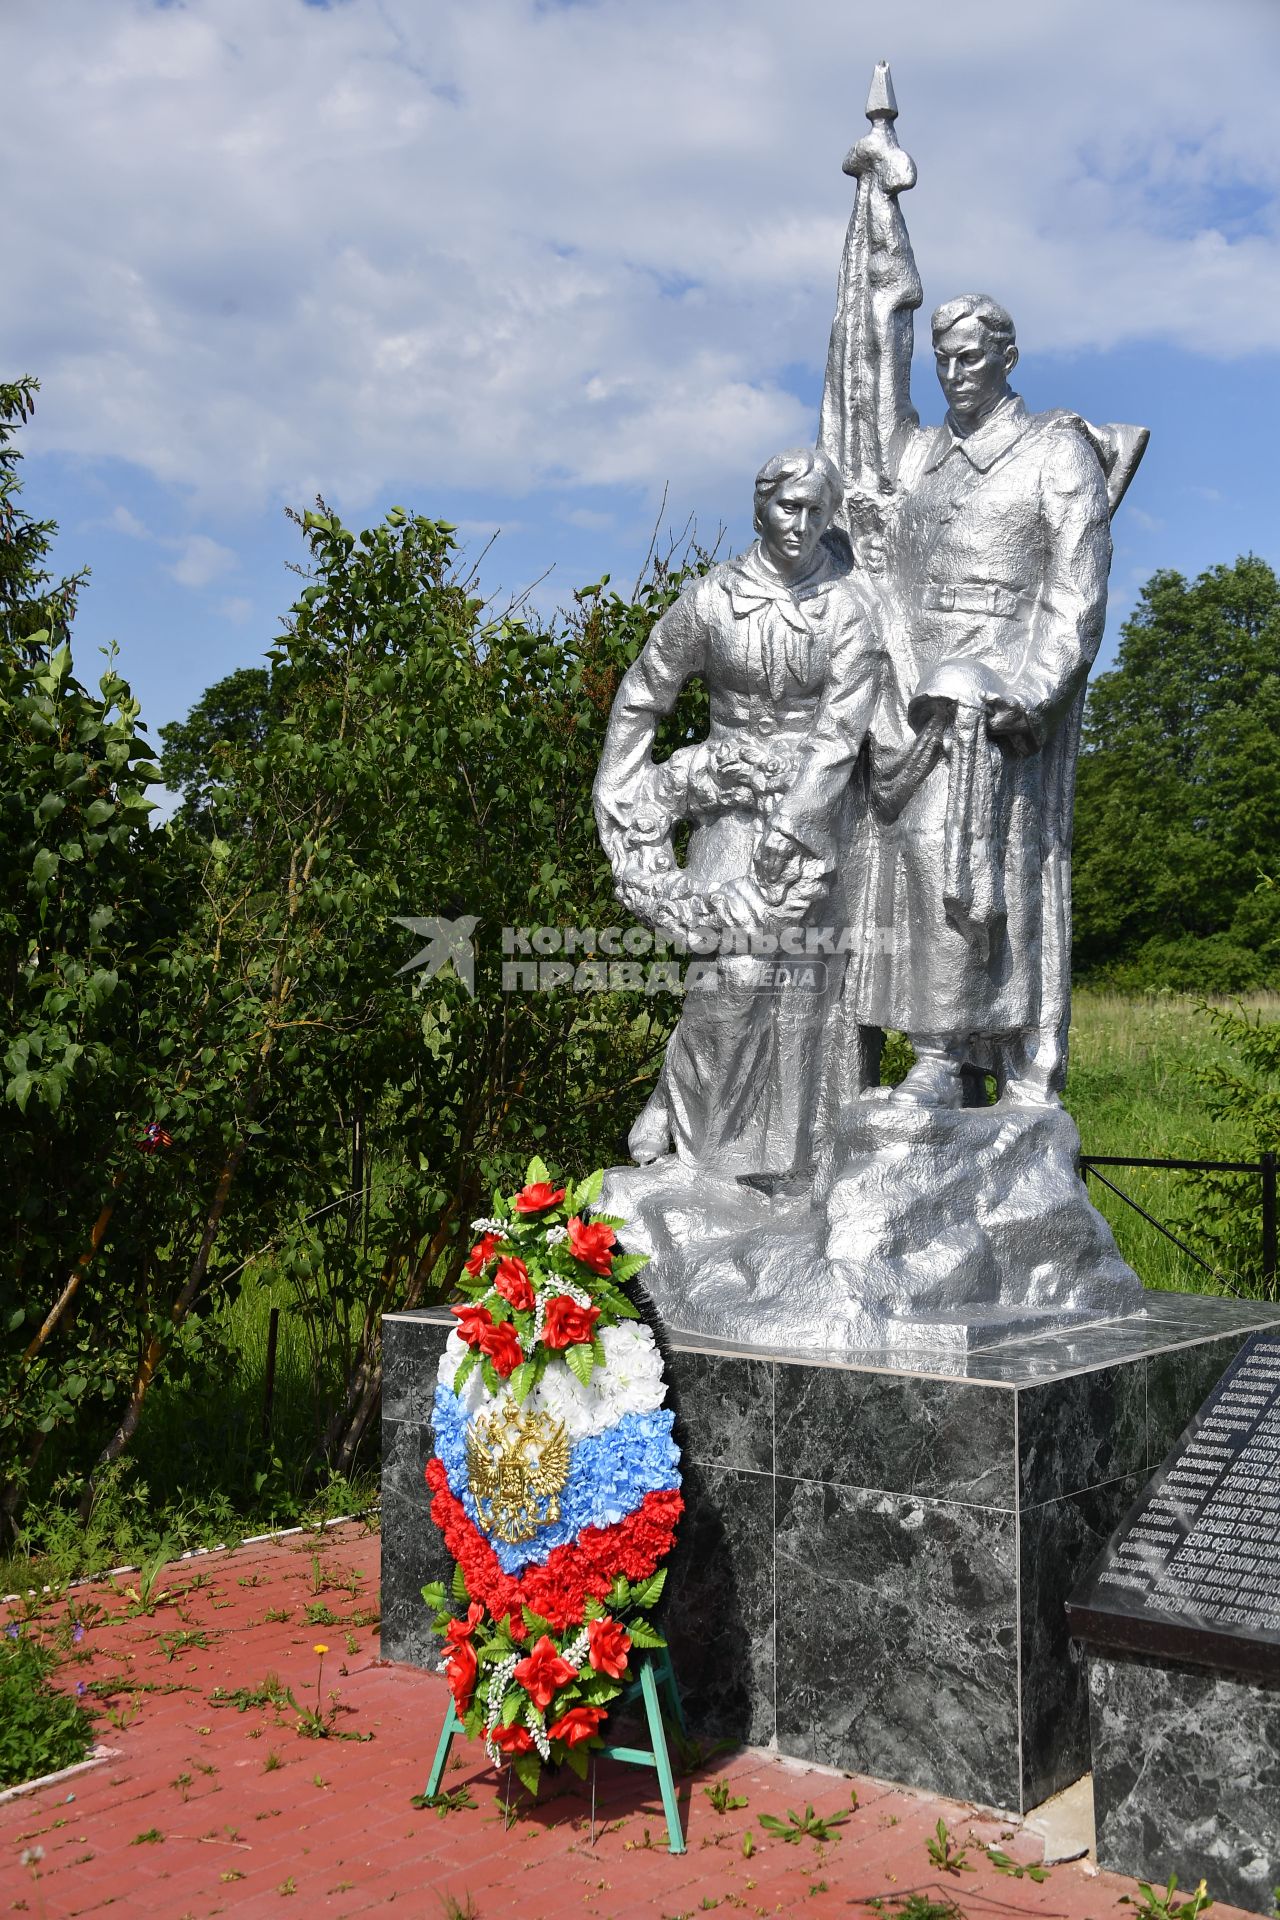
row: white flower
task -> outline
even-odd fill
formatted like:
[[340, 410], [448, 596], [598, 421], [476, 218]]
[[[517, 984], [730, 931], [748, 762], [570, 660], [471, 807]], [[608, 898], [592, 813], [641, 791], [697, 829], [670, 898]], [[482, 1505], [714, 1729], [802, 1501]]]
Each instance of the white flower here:
[[[458, 1369], [469, 1349], [458, 1330], [454, 1329], [449, 1334], [440, 1360], [437, 1378], [440, 1385], [452, 1390]], [[468, 1417], [475, 1413], [488, 1395], [481, 1370], [478, 1366], [473, 1369], [458, 1398], [460, 1410]]]
[[545, 1238], [546, 1245], [553, 1246], [563, 1243], [568, 1237], [567, 1227], [563, 1225], [555, 1225], [546, 1229]]
[[638, 1322], [625, 1321], [605, 1329], [600, 1336], [606, 1357], [606, 1374], [616, 1419], [625, 1413], [653, 1411], [660, 1407], [665, 1397], [662, 1359], [650, 1328]]
[[607, 1361], [603, 1369], [596, 1368], [585, 1388], [564, 1364], [553, 1362], [529, 1397], [528, 1405], [562, 1420], [571, 1439], [575, 1442], [608, 1429], [625, 1414], [657, 1410], [665, 1398], [661, 1356], [647, 1326], [626, 1322], [603, 1330], [600, 1337]]
[[479, 1218], [471, 1222], [472, 1230], [479, 1233], [496, 1233], [505, 1236], [509, 1224], [501, 1219]]

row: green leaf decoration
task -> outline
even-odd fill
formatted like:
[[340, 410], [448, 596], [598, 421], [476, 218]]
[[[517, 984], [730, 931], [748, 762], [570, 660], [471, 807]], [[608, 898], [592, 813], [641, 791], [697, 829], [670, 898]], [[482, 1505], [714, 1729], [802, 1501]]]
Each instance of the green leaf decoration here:
[[632, 1596], [633, 1604], [646, 1610], [656, 1605], [661, 1596], [665, 1586], [667, 1571], [666, 1567], [660, 1567], [650, 1578], [634, 1589]]
[[471, 1598], [465, 1575], [460, 1564], [455, 1563], [451, 1585], [454, 1600], [464, 1605], [468, 1605]]
[[509, 1378], [509, 1385], [517, 1405], [523, 1405], [535, 1383], [538, 1374], [534, 1361], [526, 1360], [514, 1369]]
[[634, 1646], [643, 1649], [659, 1648], [666, 1645], [664, 1638], [655, 1630], [649, 1622], [640, 1616], [627, 1622], [627, 1630]]
[[496, 1396], [501, 1390], [501, 1381], [493, 1362], [488, 1356], [484, 1356], [481, 1361], [482, 1378], [490, 1393]]
[[581, 1780], [585, 1781], [588, 1770], [588, 1753], [582, 1746], [568, 1747], [561, 1742], [556, 1742], [555, 1746], [565, 1746], [561, 1757], [575, 1775]]
[[460, 1396], [462, 1390], [479, 1361], [480, 1357], [477, 1349], [471, 1347], [460, 1362], [455, 1374], [454, 1383], [455, 1396]]
[[434, 1613], [438, 1613], [444, 1610], [446, 1603], [445, 1588], [443, 1582], [437, 1581], [423, 1586], [421, 1590], [423, 1600]]
[[650, 1256], [642, 1253], [624, 1254], [614, 1260], [611, 1270], [611, 1279], [620, 1284], [624, 1284], [649, 1263]]
[[529, 1162], [525, 1180], [526, 1185], [538, 1183], [550, 1183], [550, 1174], [546, 1165], [540, 1157], [535, 1155]]
[[503, 1700], [501, 1712], [501, 1721], [504, 1726], [510, 1726], [521, 1713], [526, 1701], [526, 1697], [521, 1689], [513, 1686], [506, 1694]]
[[550, 1623], [546, 1618], [535, 1612], [527, 1606], [522, 1606], [522, 1612], [524, 1623], [529, 1634], [535, 1638], [551, 1632]]
[[591, 1344], [575, 1343], [564, 1350], [564, 1360], [583, 1387], [589, 1384], [595, 1362]]
[[541, 1774], [541, 1762], [536, 1752], [517, 1755], [512, 1763], [517, 1776], [521, 1783], [535, 1799], [538, 1793]]

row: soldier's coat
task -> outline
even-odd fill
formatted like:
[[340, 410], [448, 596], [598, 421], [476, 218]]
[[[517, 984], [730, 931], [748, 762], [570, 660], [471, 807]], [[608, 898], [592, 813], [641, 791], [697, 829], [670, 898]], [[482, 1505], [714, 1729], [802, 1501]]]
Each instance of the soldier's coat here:
[[[1068, 1004], [1070, 933], [1069, 863], [1074, 770], [1086, 678], [1102, 637], [1111, 549], [1106, 482], [1100, 459], [1081, 422], [1065, 413], [1031, 415], [1011, 392], [973, 434], [907, 428], [899, 444], [883, 576], [888, 667], [861, 782], [863, 820], [845, 857], [858, 894], [849, 904], [860, 953], [847, 985], [861, 1025], [972, 1039], [971, 1057], [990, 1066], [993, 1041], [1025, 1031], [1051, 1083], [1061, 1076], [1054, 1055]], [[943, 728], [922, 731], [919, 695], [966, 680], [1003, 694], [1022, 717], [1014, 733], [998, 738], [981, 730], [990, 817], [977, 810], [957, 825], [968, 836], [967, 861], [994, 907], [985, 943], [948, 906], [944, 875], [951, 759], [942, 753]], [[784, 811], [789, 829], [814, 849], [827, 849], [836, 795], [847, 781], [854, 742], [842, 736], [837, 706], [821, 712], [811, 753]]]

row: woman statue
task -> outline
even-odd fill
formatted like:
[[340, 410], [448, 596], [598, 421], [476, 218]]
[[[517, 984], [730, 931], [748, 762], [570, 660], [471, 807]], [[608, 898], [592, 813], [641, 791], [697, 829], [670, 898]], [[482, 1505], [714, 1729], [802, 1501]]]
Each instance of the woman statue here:
[[[629, 1151], [643, 1165], [673, 1150], [682, 1162], [742, 1179], [801, 1180], [811, 1165], [824, 1097], [823, 1059], [840, 1053], [823, 1034], [838, 1012], [841, 964], [821, 942], [809, 953], [804, 935], [821, 903], [823, 925], [841, 925], [842, 874], [830, 890], [829, 864], [817, 858], [790, 864], [786, 884], [772, 886], [754, 870], [760, 844], [801, 763], [819, 716], [846, 741], [865, 736], [880, 685], [880, 647], [874, 591], [822, 540], [843, 498], [842, 478], [825, 454], [802, 448], [770, 458], [756, 477], [754, 524], [759, 538], [742, 557], [710, 569], [658, 622], [615, 697], [594, 791], [598, 828], [622, 900], [643, 922], [717, 959], [694, 973], [655, 1093], [630, 1131]], [[700, 674], [709, 688], [709, 738], [657, 765], [651, 756], [655, 732], [687, 681]], [[670, 835], [680, 819], [693, 823], [685, 868], [676, 865]]]

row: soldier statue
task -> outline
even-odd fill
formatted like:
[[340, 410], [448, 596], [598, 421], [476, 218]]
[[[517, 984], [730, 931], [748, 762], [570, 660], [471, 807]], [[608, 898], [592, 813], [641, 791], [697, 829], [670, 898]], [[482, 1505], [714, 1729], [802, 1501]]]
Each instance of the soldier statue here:
[[[914, 315], [923, 294], [899, 202], [916, 170], [895, 139], [893, 86], [881, 65], [866, 108], [871, 127], [844, 163], [858, 185], [841, 271], [816, 453], [771, 461], [757, 480], [757, 547], [690, 588], [657, 627], [617, 694], [596, 788], [597, 818], [623, 901], [654, 927], [719, 934], [721, 954], [707, 988], [689, 995], [656, 1092], [631, 1133], [633, 1166], [608, 1173], [605, 1202], [629, 1222], [627, 1243], [654, 1255], [645, 1280], [668, 1325], [706, 1336], [798, 1349], [979, 1341], [1134, 1310], [1142, 1291], [1077, 1177], [1078, 1134], [1061, 1104], [1069, 1020], [1071, 835], [1074, 777], [1086, 680], [1103, 634], [1112, 514], [1146, 446], [1145, 429], [1093, 426], [1069, 411], [1031, 414], [1009, 384], [1019, 355], [1011, 315], [988, 294], [962, 294], [933, 313], [933, 348], [947, 412], [938, 428], [922, 429], [909, 395]], [[709, 684], [712, 736], [659, 766], [650, 752], [658, 725], [693, 672]], [[736, 942], [825, 936], [830, 960], [819, 983], [790, 963], [774, 968]], [[880, 1085], [879, 1040], [886, 1030], [909, 1036], [915, 1064], [892, 1092]], [[695, 823], [686, 867], [676, 865], [670, 830], [679, 818]]]
[[[1019, 358], [1011, 315], [989, 295], [964, 294], [937, 308], [931, 323], [937, 375], [949, 409], [941, 426], [922, 430], [909, 398], [909, 317], [921, 289], [896, 197], [916, 176], [891, 131], [896, 109], [886, 68], [879, 69], [867, 110], [873, 128], [844, 163], [860, 182], [829, 358], [822, 441], [847, 478], [846, 521], [854, 557], [871, 549], [883, 595], [891, 670], [873, 723], [863, 779], [859, 899], [851, 910], [857, 950], [848, 985], [862, 1027], [906, 1032], [917, 1060], [893, 1100], [956, 1107], [976, 1076], [991, 1072], [1006, 1103], [1054, 1104], [1063, 1086], [1069, 1017], [1071, 829], [1074, 774], [1086, 678], [1102, 637], [1111, 551], [1109, 519], [1146, 445], [1145, 429], [1091, 427], [1072, 412], [1029, 413], [1008, 382]], [[863, 741], [840, 735], [837, 687], [812, 746], [758, 856], [761, 872], [775, 885], [820, 853], [834, 871], [852, 859], [830, 830]]]

